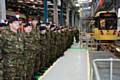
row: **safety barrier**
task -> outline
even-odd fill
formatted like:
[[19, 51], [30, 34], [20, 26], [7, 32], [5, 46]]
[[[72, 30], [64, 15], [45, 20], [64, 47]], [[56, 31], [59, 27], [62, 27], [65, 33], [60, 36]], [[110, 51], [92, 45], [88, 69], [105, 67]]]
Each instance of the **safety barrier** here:
[[91, 74], [94, 74], [92, 75], [91, 76], [91, 80], [120, 80], [120, 59], [115, 59], [112, 58], [108, 59], [94, 59], [92, 63], [93, 63], [93, 70], [91, 70]]
[[86, 48], [92, 51], [96, 50], [96, 46], [97, 46], [96, 42], [95, 42], [93, 33], [80, 32], [80, 47], [82, 48]]

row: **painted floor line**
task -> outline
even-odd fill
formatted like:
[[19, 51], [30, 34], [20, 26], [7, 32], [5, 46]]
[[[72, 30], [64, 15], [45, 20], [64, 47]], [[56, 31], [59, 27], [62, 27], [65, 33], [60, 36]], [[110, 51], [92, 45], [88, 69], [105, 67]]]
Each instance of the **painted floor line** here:
[[90, 63], [89, 59], [90, 61], [89, 56], [89, 51], [87, 51], [87, 58], [88, 70], [88, 80], [92, 79], [91, 78], [90, 73]]

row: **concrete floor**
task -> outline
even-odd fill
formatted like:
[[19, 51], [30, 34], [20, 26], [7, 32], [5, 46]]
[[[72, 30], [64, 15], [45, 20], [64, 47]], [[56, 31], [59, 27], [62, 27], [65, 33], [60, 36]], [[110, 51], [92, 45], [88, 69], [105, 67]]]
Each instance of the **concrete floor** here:
[[64, 56], [57, 60], [53, 66], [45, 73], [46, 74], [41, 77], [43, 78], [38, 80], [88, 80], [89, 76], [89, 71], [88, 67], [89, 67], [88, 63], [89, 63], [87, 50], [85, 49], [81, 49], [79, 48], [79, 44], [76, 44], [76, 43], [72, 45], [72, 47], [65, 52], [65, 56]]

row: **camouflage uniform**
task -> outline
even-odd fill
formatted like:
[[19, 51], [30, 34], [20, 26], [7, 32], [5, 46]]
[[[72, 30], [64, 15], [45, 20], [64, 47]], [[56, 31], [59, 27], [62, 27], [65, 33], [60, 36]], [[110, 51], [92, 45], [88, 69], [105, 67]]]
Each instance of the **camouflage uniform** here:
[[39, 66], [40, 68], [40, 72], [43, 73], [43, 69], [44, 70], [47, 63], [47, 57], [46, 59], [47, 55], [46, 49], [47, 51], [46, 47], [47, 43], [46, 41], [47, 37], [46, 39], [46, 34], [41, 34], [40, 32], [40, 43], [41, 49], [40, 53], [42, 54], [41, 65]]
[[40, 66], [41, 62], [40, 64], [40, 59], [36, 64], [36, 59], [37, 59], [39, 58], [35, 56], [38, 56], [40, 53], [40, 49], [39, 51], [40, 45], [38, 44], [39, 42], [39, 37], [40, 39], [37, 29], [33, 29], [30, 33], [25, 33], [25, 37], [24, 35], [25, 39], [24, 41], [25, 43], [25, 49], [24, 53], [26, 58], [26, 63], [27, 71], [26, 69], [27, 74], [26, 78], [28, 79], [26, 80], [31, 80], [31, 78], [33, 75], [33, 73], [37, 71], [38, 67], [35, 65], [39, 64]]
[[57, 32], [53, 32], [54, 36], [53, 35], [54, 41], [54, 49], [53, 47], [54, 51], [54, 55], [55, 53], [54, 57], [55, 59], [53, 60], [56, 60], [59, 52], [58, 49], [58, 34], [57, 36], [58, 33]]
[[77, 28], [74, 32], [75, 40], [76, 38], [76, 43], [80, 42], [79, 41], [79, 30]]
[[56, 59], [56, 52], [55, 48], [57, 47], [55, 44], [55, 33], [52, 31], [50, 31], [51, 38], [50, 41], [50, 62], [51, 66], [52, 64]]
[[24, 59], [24, 54], [23, 56], [24, 49], [23, 40], [23, 36], [20, 32], [19, 30], [17, 33], [12, 32], [8, 27], [4, 32], [1, 33], [0, 39], [3, 40], [1, 44], [0, 42], [1, 45], [2, 43], [1, 47], [0, 45], [1, 49], [3, 56], [3, 64], [4, 68], [3, 73], [3, 79], [6, 80], [25, 80], [25, 74]]
[[3, 68], [4, 70], [3, 63], [3, 59], [2, 48], [4, 44], [3, 43], [4, 38], [3, 40], [2, 36], [1, 31], [0, 32], [0, 80], [3, 80]]
[[56, 40], [57, 48], [57, 58], [59, 58], [61, 54], [61, 47], [62, 49], [61, 40], [61, 36], [59, 32], [57, 32], [56, 36], [57, 34], [56, 38], [57, 42]]
[[53, 55], [52, 50], [54, 49], [51, 49], [52, 44], [51, 41], [52, 41], [51, 34], [50, 30], [47, 30], [46, 35], [46, 42], [45, 40], [46, 44], [45, 47], [46, 45], [45, 49], [46, 47], [46, 67], [49, 67], [50, 65], [50, 63], [49, 63], [52, 57], [52, 53]]
[[39, 27], [38, 27], [34, 29], [33, 33], [35, 37], [34, 39], [35, 39], [36, 50], [35, 55], [35, 60], [34, 64], [35, 62], [34, 68], [34, 72], [37, 73], [41, 70], [42, 66], [41, 68], [42, 63], [42, 59], [43, 59], [42, 55], [43, 55], [42, 51], [42, 47], [40, 43], [41, 43], [41, 36], [39, 31]]

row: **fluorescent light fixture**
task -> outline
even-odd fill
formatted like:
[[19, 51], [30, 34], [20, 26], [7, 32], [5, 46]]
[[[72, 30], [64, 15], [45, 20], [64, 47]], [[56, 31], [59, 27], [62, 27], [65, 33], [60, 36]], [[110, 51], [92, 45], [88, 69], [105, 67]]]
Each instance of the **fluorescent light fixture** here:
[[30, 3], [28, 0], [26, 3]]
[[81, 8], [77, 11], [80, 12], [82, 11], [82, 8]]
[[120, 17], [120, 7], [118, 10], [118, 17]]
[[76, 7], [79, 7], [81, 5], [79, 4], [75, 4]]
[[117, 51], [120, 52], [120, 48], [116, 48]]
[[92, 0], [78, 0], [79, 3], [87, 3], [92, 2]]
[[92, 0], [89, 0], [89, 2], [92, 2]]
[[81, 12], [81, 10], [78, 10], [78, 12]]
[[20, 3], [24, 1], [19, 0], [18, 2], [20, 2]]
[[82, 9], [86, 10], [91, 9], [91, 7], [85, 7]]
[[61, 6], [61, 0], [57, 0], [57, 5], [60, 6]]
[[35, 5], [31, 6], [34, 8], [35, 8]]
[[78, 0], [78, 2], [92, 2], [92, 0]]
[[43, 2], [40, 0], [38, 0], [38, 2]]
[[46, 2], [49, 4], [51, 4], [51, 2], [49, 1]]
[[81, 2], [87, 1], [89, 0], [77, 0]]
[[38, 4], [38, 2], [33, 2], [36, 4]]
[[33, 2], [35, 0], [29, 0]]

